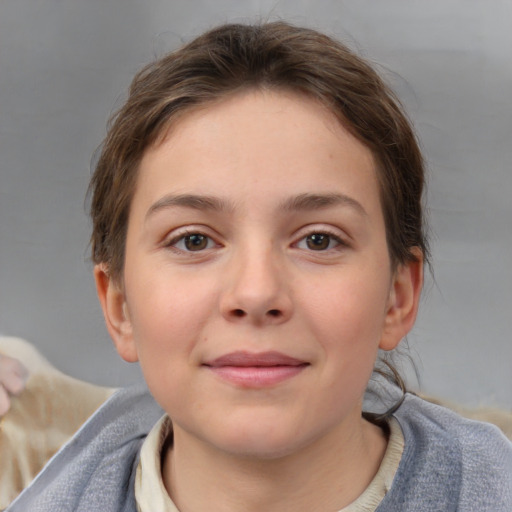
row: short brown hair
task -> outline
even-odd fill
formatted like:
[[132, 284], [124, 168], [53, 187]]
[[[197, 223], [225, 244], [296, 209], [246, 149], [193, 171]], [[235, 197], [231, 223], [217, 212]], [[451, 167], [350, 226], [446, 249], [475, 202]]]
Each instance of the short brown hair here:
[[393, 265], [417, 259], [413, 249], [418, 248], [428, 257], [421, 202], [424, 183], [424, 164], [414, 132], [395, 96], [371, 66], [344, 45], [317, 31], [293, 26], [284, 22], [252, 25], [228, 24], [209, 31], [178, 50], [146, 66], [133, 79], [127, 100], [111, 121], [90, 186], [93, 229], [91, 241], [93, 262], [105, 264], [112, 278], [120, 279], [123, 271], [127, 226], [131, 201], [135, 188], [139, 164], [146, 149], [157, 141], [164, 131], [182, 115], [191, 109], [222, 98], [241, 90], [255, 88], [293, 91], [314, 98], [329, 109], [347, 129], [369, 148], [375, 156], [389, 251]]

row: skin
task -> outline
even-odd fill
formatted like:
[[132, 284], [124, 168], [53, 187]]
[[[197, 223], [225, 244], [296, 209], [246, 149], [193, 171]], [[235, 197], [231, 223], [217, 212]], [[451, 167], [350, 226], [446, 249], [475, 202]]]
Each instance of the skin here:
[[[164, 456], [163, 477], [166, 488], [181, 511], [205, 510], [214, 501], [216, 510], [338, 510], [358, 497], [375, 475], [388, 442], [380, 429], [361, 418], [362, 400], [379, 349], [392, 350], [414, 324], [422, 281], [422, 261], [391, 268], [373, 155], [314, 100], [283, 92], [249, 91], [231, 97], [185, 115], [157, 145], [147, 150], [142, 160], [128, 223], [125, 264], [122, 284], [110, 279], [105, 265], [95, 267], [96, 284], [110, 334], [120, 355], [127, 361], [140, 361], [149, 389], [174, 422], [174, 444]], [[211, 361], [237, 350], [249, 355], [276, 350], [303, 363], [299, 371], [279, 382], [229, 380], [211, 369]]]
[[9, 411], [11, 404], [11, 396], [20, 394], [25, 387], [25, 384], [28, 377], [28, 372], [21, 362], [14, 358], [0, 354], [0, 417], [4, 415]]

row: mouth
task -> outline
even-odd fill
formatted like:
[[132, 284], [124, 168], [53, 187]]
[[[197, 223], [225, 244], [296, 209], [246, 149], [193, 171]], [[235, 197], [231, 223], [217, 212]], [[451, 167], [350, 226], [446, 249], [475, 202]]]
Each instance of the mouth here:
[[308, 362], [277, 352], [252, 353], [243, 351], [236, 351], [207, 362], [202, 365], [208, 369], [223, 380], [241, 387], [250, 388], [255, 388], [270, 387], [297, 376], [309, 366]]

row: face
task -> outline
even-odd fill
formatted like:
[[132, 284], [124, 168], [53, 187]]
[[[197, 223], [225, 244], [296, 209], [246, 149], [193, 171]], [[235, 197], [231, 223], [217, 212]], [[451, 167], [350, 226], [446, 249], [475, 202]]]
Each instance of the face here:
[[292, 453], [330, 436], [356, 428], [361, 422], [361, 399], [371, 374], [378, 348], [392, 349], [411, 326], [415, 312], [414, 280], [407, 268], [391, 271], [373, 154], [313, 100], [279, 92], [247, 92], [185, 115], [161, 143], [144, 154], [129, 217], [123, 287], [116, 286], [98, 266], [96, 279], [109, 330], [121, 355], [129, 361], [139, 360], [151, 392], [173, 420], [176, 434], [228, 453], [272, 457]]

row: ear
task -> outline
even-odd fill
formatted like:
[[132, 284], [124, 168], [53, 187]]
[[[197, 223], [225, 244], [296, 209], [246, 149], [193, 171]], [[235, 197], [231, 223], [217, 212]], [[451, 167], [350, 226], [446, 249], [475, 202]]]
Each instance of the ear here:
[[379, 344], [379, 348], [386, 351], [393, 350], [407, 334], [412, 328], [416, 319], [423, 282], [423, 256], [419, 248], [414, 248], [413, 252], [417, 260], [408, 262], [399, 266], [395, 271], [391, 285], [387, 311], [384, 323], [383, 333]]
[[127, 362], [134, 362], [138, 361], [138, 356], [133, 337], [133, 331], [123, 289], [109, 274], [107, 267], [103, 264], [99, 264], [94, 267], [94, 275], [98, 297], [103, 311], [107, 329], [120, 356]]

